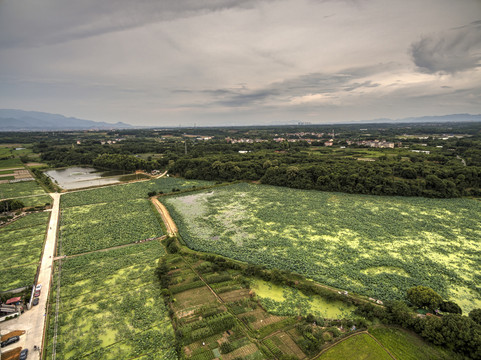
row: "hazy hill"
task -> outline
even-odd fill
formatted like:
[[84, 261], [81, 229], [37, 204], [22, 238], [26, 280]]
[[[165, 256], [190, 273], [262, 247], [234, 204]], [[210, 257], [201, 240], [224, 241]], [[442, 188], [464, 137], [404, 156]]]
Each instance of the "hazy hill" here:
[[120, 122], [114, 123], [99, 122], [88, 120], [79, 119], [71, 117], [66, 117], [62, 115], [41, 112], [6, 109], [0, 109], [0, 131], [31, 131], [54, 130], [78, 130], [101, 129], [116, 129], [131, 128], [132, 125]]

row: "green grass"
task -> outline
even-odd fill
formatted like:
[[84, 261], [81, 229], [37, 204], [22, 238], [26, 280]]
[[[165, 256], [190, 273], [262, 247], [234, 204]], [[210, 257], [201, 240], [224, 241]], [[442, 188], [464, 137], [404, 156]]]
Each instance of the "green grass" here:
[[450, 360], [458, 358], [460, 356], [452, 353], [445, 349], [438, 347], [426, 342], [416, 334], [397, 328], [378, 327], [368, 330], [372, 335], [399, 360]]
[[[130, 247], [80, 256], [62, 261], [59, 316], [58, 320], [57, 359], [76, 359], [82, 357], [93, 359], [129, 359], [149, 355], [148, 359], [177, 359], [173, 350], [174, 333], [154, 272], [158, 258], [164, 254], [159, 242], [155, 241]], [[52, 357], [55, 301], [53, 301], [49, 310], [49, 318], [46, 347], [47, 359]], [[57, 287], [53, 287], [51, 296], [56, 296]], [[52, 284], [57, 285], [56, 276]]]
[[375, 360], [392, 360], [388, 353], [380, 346], [367, 334], [361, 334], [349, 338], [341, 342], [325, 352], [317, 359], [322, 360]]
[[137, 199], [128, 201], [120, 201], [71, 207], [63, 209], [61, 214], [60, 243], [61, 254], [72, 255], [126, 244], [154, 237], [160, 237], [163, 233], [160, 223], [153, 210], [150, 201], [146, 199]]
[[46, 193], [41, 186], [35, 181], [22, 181], [24, 182], [12, 183], [8, 183], [0, 184], [0, 199], [7, 199], [17, 197], [23, 197], [31, 195], [42, 195]]
[[0, 171], [0, 175], [5, 175], [12, 174], [13, 176], [14, 172], [13, 170], [2, 170], [4, 171]]
[[481, 237], [481, 202], [469, 199], [437, 199], [371, 196], [301, 190], [241, 183], [190, 194], [162, 197], [188, 246], [195, 250], [217, 253], [234, 259], [299, 273], [324, 284], [370, 296], [381, 300], [404, 299], [408, 288], [418, 285], [429, 286], [446, 298], [456, 301], [466, 312], [481, 306], [481, 294], [477, 285], [480, 281], [481, 265], [478, 242]]

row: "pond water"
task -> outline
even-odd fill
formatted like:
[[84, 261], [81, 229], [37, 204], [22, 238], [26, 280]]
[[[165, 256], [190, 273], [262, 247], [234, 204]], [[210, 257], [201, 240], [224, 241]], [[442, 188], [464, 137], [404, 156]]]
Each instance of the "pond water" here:
[[121, 178], [124, 174], [122, 171], [112, 171], [102, 170], [91, 167], [68, 167], [70, 168], [51, 170], [45, 172], [48, 176], [62, 188], [67, 190], [76, 189], [94, 186], [113, 184], [120, 182]]

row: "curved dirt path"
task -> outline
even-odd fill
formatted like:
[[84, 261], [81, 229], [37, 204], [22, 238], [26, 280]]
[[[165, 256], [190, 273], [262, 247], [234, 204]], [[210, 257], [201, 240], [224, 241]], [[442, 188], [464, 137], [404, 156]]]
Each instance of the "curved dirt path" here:
[[160, 214], [165, 225], [167, 229], [167, 234], [171, 236], [175, 236], [178, 232], [178, 230], [166, 207], [156, 198], [152, 198], [151, 200], [154, 205]]

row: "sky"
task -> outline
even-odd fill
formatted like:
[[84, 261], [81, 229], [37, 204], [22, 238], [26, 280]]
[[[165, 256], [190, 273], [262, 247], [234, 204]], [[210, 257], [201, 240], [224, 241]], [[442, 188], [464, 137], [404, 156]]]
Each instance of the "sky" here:
[[464, 113], [481, 114], [481, 0], [127, 0], [0, 0], [0, 108], [41, 111], [97, 121], [115, 122], [121, 121], [135, 125], [159, 126], [267, 125], [309, 122], [313, 124], [343, 122], [384, 118], [397, 119], [408, 117]]

